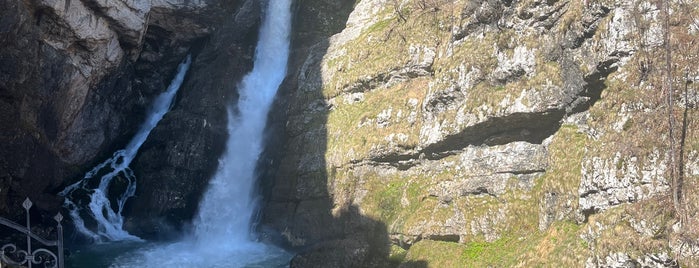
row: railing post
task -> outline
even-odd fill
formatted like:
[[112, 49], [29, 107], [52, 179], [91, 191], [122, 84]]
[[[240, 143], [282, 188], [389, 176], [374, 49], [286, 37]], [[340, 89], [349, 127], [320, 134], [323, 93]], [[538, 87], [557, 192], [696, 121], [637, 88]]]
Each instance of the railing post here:
[[[30, 209], [33, 205], [28, 197], [22, 204], [26, 214], [26, 226], [21, 225], [0, 216], [0, 224], [26, 234], [27, 238], [27, 244], [26, 251], [22, 249], [18, 249], [16, 245], [12, 243], [5, 244], [0, 247], [0, 260], [9, 263], [7, 264], [30, 268], [35, 264], [45, 267], [50, 263], [52, 268], [64, 268], [63, 230], [62, 225], [63, 216], [58, 212], [53, 218], [57, 223], [57, 240], [53, 241], [45, 239], [32, 233], [31, 224]], [[46, 246], [57, 248], [57, 254], [50, 250], [39, 246], [36, 250], [32, 251], [32, 238]], [[9, 252], [11, 256], [6, 255], [5, 252]], [[0, 261], [0, 268], [3, 266]]]
[[28, 268], [32, 268], [32, 263], [33, 257], [31, 247], [31, 232], [30, 219], [30, 215], [29, 211], [33, 204], [32, 203], [28, 197], [27, 197], [23, 203], [22, 206], [25, 208], [26, 216], [27, 240], [27, 253], [26, 257]]
[[58, 268], [64, 268], [64, 261], [63, 256], [64, 258], [63, 239], [63, 231], [61, 222], [63, 218], [63, 217], [60, 212], [54, 217], [54, 221], [55, 219], [57, 223], [57, 248], [58, 252], [57, 256], [58, 260]]

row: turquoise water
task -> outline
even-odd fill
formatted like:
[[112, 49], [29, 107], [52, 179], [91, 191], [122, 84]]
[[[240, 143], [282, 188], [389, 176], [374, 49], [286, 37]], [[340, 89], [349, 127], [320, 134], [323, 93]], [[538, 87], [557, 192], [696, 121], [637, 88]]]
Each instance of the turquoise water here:
[[[134, 242], [117, 242], [98, 244], [76, 250], [68, 261], [70, 267], [115, 267], [122, 268], [166, 267], [251, 268], [256, 267], [265, 268], [288, 267], [291, 254], [273, 246], [257, 242], [252, 229], [253, 216], [259, 207], [259, 195], [255, 189], [257, 176], [255, 172], [260, 155], [264, 147], [264, 132], [269, 111], [279, 86], [286, 75], [286, 68], [289, 51], [289, 34], [291, 27], [291, 0], [270, 0], [261, 27], [252, 71], [245, 76], [237, 87], [239, 99], [235, 106], [229, 107], [227, 128], [229, 135], [225, 151], [219, 160], [219, 167], [210, 181], [200, 204], [198, 213], [192, 221], [192, 231], [185, 234], [186, 238], [170, 243]], [[120, 236], [106, 237], [110, 240], [122, 240]], [[123, 221], [118, 221], [119, 230]]]
[[217, 249], [213, 248], [208, 252], [199, 252], [189, 244], [189, 251], [182, 242], [170, 243], [140, 242], [114, 242], [110, 243], [97, 244], [71, 249], [71, 253], [66, 259], [66, 267], [85, 268], [104, 268], [141, 267], [211, 267], [264, 268], [276, 268], [289, 267], [289, 263], [293, 255], [275, 247], [258, 243], [256, 248], [246, 247], [237, 251], [223, 248]]

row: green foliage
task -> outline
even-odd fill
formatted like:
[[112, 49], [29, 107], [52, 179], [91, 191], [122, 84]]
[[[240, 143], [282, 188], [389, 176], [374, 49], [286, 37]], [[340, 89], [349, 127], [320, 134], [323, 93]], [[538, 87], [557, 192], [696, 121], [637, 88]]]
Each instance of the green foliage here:
[[[605, 82], [607, 87], [600, 100], [590, 110], [589, 128], [591, 132], [600, 131], [593, 139], [576, 126], [564, 124], [548, 144], [548, 166], [544, 175], [536, 179], [534, 188], [529, 191], [515, 187], [497, 198], [489, 196], [458, 196], [446, 201], [430, 195], [429, 189], [449, 180], [468, 178], [468, 173], [448, 167], [423, 174], [402, 171], [387, 175], [368, 172], [352, 175], [340, 171], [337, 184], [345, 196], [357, 196], [356, 189], [367, 190], [360, 208], [369, 216], [386, 224], [390, 233], [428, 232], [439, 231], [447, 221], [461, 215], [465, 232], [460, 235], [465, 244], [424, 240], [417, 243], [407, 252], [393, 245], [390, 260], [394, 263], [426, 260], [430, 267], [531, 267], [552, 266], [581, 267], [588, 255], [633, 249], [658, 250], [662, 248], [658, 241], [668, 234], [659, 231], [652, 242], [643, 243], [623, 215], [631, 212], [611, 210], [594, 216], [591, 220], [615, 227], [603, 232], [602, 244], [580, 239], [581, 230], [594, 225], [575, 223], [583, 161], [593, 156], [608, 159], [621, 151], [623, 157], [615, 164], [618, 170], [624, 167], [626, 156], [644, 157], [663, 143], [664, 113], [658, 112], [658, 88], [636, 84], [643, 76], [632, 68], [644, 59], [632, 55], [623, 74], [612, 74]], [[449, 9], [459, 10], [469, 1], [454, 1], [429, 13], [409, 9], [411, 3], [406, 3], [401, 10], [407, 21], [399, 20], [390, 4], [378, 13], [376, 23], [368, 27], [354, 40], [342, 45], [338, 53], [324, 62], [331, 75], [325, 76], [323, 94], [326, 99], [334, 99], [333, 108], [328, 115], [328, 148], [326, 157], [330, 166], [347, 168], [355, 163], [398, 150], [408, 150], [419, 148], [420, 131], [426, 118], [424, 101], [428, 95], [455, 89], [455, 82], [471, 70], [476, 70], [470, 87], [457, 89], [465, 96], [452, 107], [434, 114], [433, 120], [445, 126], [466, 127], [453, 123], [459, 113], [488, 117], [499, 112], [504, 99], [516, 99], [525, 90], [534, 96], [557, 96], [564, 90], [559, 62], [551, 61], [539, 34], [525, 30], [497, 29], [467, 36], [457, 42], [452, 41], [453, 12], [443, 12]], [[535, 53], [535, 72], [502, 84], [491, 82], [489, 76], [498, 65], [497, 52], [511, 56], [516, 46], [524, 46]], [[409, 65], [413, 59], [409, 47], [434, 48], [437, 55], [427, 77], [390, 80], [390, 74]], [[585, 9], [583, 3], [574, 1], [564, 5], [565, 14], [552, 30], [562, 33], [582, 27], [580, 19]], [[556, 217], [562, 218], [546, 230], [538, 231], [543, 197], [548, 193], [554, 193], [569, 203], [555, 204]], [[488, 220], [499, 239], [488, 243], [482, 234], [470, 233], [470, 224], [483, 219]], [[612, 15], [603, 18], [591, 42], [595, 45], [605, 38]], [[344, 93], [351, 91], [364, 93], [364, 101], [350, 103], [343, 102]], [[595, 59], [577, 59], [584, 74], [589, 74], [595, 70]], [[377, 126], [375, 121], [380, 113], [392, 108], [392, 116], [387, 125]], [[399, 110], [405, 115], [413, 111], [417, 113], [416, 121], [408, 123], [406, 119], [396, 117]], [[398, 133], [407, 135], [406, 141], [388, 141], [387, 136]], [[687, 146], [698, 151], [697, 135], [690, 135]], [[525, 107], [542, 101], [524, 98], [520, 100]], [[620, 132], [610, 128], [626, 117]], [[652, 216], [663, 225], [668, 221], [664, 216]], [[505, 215], [503, 220], [491, 221], [495, 213]], [[417, 108], [408, 105], [410, 99], [418, 100]], [[660, 54], [642, 53], [647, 60]], [[448, 157], [439, 161], [446, 163], [458, 160]], [[519, 6], [531, 5], [535, 1], [522, 1]], [[621, 242], [614, 236], [633, 237]], [[628, 110], [629, 105], [637, 105], [642, 108]], [[563, 2], [553, 1], [554, 6]], [[511, 178], [512, 185], [518, 178]]]
[[589, 138], [586, 134], [580, 132], [576, 126], [570, 125], [563, 125], [553, 138], [551, 143], [548, 148], [548, 159], [549, 167], [545, 175], [541, 180], [541, 188], [535, 193], [541, 197], [545, 192], [553, 192], [577, 196], [577, 190], [580, 184], [580, 179], [583, 159], [587, 151], [587, 147], [591, 142]]
[[464, 244], [440, 241], [422, 240], [411, 247], [405, 259], [407, 261], [426, 261], [429, 267], [512, 267], [516, 266], [527, 267], [535, 267], [548, 266], [556, 262], [560, 265], [570, 267], [578, 267], [584, 264], [587, 249], [583, 240], [579, 238], [580, 226], [571, 222], [561, 222], [554, 225], [550, 230], [541, 233], [537, 232], [532, 233], [525, 237], [519, 237], [507, 236], [490, 243], [482, 241], [475, 241]]
[[407, 250], [404, 249], [396, 245], [391, 245], [391, 247], [389, 257], [389, 262], [394, 265], [398, 265], [405, 260], [405, 258], [407, 254]]
[[396, 213], [400, 212], [400, 198], [402, 194], [402, 188], [403, 184], [400, 182], [390, 182], [384, 189], [379, 192], [378, 201], [378, 208], [380, 209], [381, 217], [385, 219], [389, 220], [395, 217]]
[[[416, 107], [409, 105], [410, 99], [422, 100], [425, 95], [424, 86], [427, 80], [415, 79], [409, 82], [377, 91], [373, 91], [364, 93], [365, 100], [354, 104], [344, 103], [338, 98], [335, 108], [329, 113], [327, 118], [328, 148], [326, 158], [331, 165], [341, 166], [349, 162], [353, 159], [364, 159], [369, 158], [371, 153], [399, 145], [403, 148], [415, 147], [418, 142], [419, 132], [419, 121], [412, 125], [407, 122], [409, 113], [419, 113], [419, 102]], [[383, 128], [378, 126], [376, 121], [380, 113], [390, 110], [391, 117]], [[407, 140], [394, 139], [392, 144], [386, 139], [390, 134], [400, 134], [408, 136]], [[420, 116], [415, 116], [415, 120], [421, 120]]]
[[466, 245], [466, 249], [463, 252], [461, 256], [467, 260], [474, 260], [478, 259], [486, 248], [487, 247], [491, 245], [491, 243], [479, 242], [473, 242]]

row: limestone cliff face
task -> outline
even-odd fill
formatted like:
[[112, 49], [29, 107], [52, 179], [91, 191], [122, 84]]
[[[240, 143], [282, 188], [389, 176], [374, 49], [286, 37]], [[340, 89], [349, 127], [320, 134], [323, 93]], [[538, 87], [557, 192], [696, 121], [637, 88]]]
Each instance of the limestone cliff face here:
[[148, 0], [139, 1], [65, 0], [2, 0], [0, 4], [0, 85], [0, 123], [3, 127], [0, 136], [0, 181], [0, 213], [11, 216], [25, 196], [29, 196], [41, 210], [55, 213], [63, 202], [56, 194], [66, 184], [78, 179], [84, 171], [124, 145], [141, 122], [153, 96], [165, 89], [178, 63], [194, 45], [198, 44], [235, 11], [240, 7], [239, 1], [222, 1]]
[[[663, 10], [658, 1], [566, 0], [364, 0], [356, 1], [296, 0], [290, 71], [280, 92], [269, 129], [270, 145], [260, 160], [261, 189], [265, 194], [261, 229], [267, 234], [279, 233], [279, 242], [299, 252], [292, 262], [293, 267], [494, 267], [559, 265], [568, 266], [693, 266], [699, 251], [698, 210], [699, 144], [696, 119], [699, 48], [696, 1], [670, 1], [668, 65]], [[55, 212], [62, 203], [56, 192], [130, 139], [153, 96], [165, 88], [178, 62], [190, 51], [196, 58], [173, 108], [153, 132], [132, 166], [139, 179], [138, 194], [127, 206], [127, 229], [148, 238], [182, 227], [191, 219], [225, 141], [225, 107], [236, 98], [235, 82], [250, 68], [263, 1], [211, 0], [0, 0], [0, 214], [11, 215], [27, 195], [44, 211]], [[683, 178], [682, 206], [672, 211], [671, 191], [677, 178]], [[673, 133], [669, 133], [669, 114], [675, 115]], [[674, 91], [662, 83], [669, 77]], [[667, 148], [675, 140], [674, 156]], [[669, 91], [674, 105], [665, 103]]]
[[[556, 263], [575, 266], [670, 265], [675, 259], [684, 264], [695, 263], [688, 252], [697, 250], [690, 222], [662, 209], [670, 205], [671, 178], [668, 145], [671, 138], [678, 140], [685, 117], [682, 165], [686, 183], [694, 185], [699, 157], [693, 117], [696, 112], [696, 69], [691, 63], [698, 56], [693, 52], [699, 32], [696, 25], [696, 3], [672, 2], [671, 43], [673, 70], [684, 70], [674, 78], [673, 111], [677, 116], [674, 136], [669, 136], [663, 88], [664, 45], [661, 8], [653, 1], [461, 1], [419, 0], [413, 1], [357, 0], [341, 32], [316, 41], [307, 54], [296, 54], [303, 63], [287, 85], [285, 130], [286, 146], [282, 151], [263, 223], [283, 234], [285, 242], [301, 251], [291, 266], [348, 267], [393, 265], [442, 267], [536, 265]], [[338, 12], [327, 4], [302, 9], [303, 17], [323, 18], [324, 14]], [[685, 190], [686, 215], [693, 215], [697, 201], [693, 190]], [[330, 22], [344, 23], [344, 17], [335, 15]]]

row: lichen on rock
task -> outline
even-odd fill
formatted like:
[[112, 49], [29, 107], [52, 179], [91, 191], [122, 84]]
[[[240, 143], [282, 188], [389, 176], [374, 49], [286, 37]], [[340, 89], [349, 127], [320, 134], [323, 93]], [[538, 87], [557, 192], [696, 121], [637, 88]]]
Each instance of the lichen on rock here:
[[[294, 187], [326, 189], [334, 217], [364, 222], [334, 234], [341, 236], [370, 229], [378, 222], [384, 224], [391, 244], [407, 250], [407, 254], [398, 252], [407, 267], [422, 259], [438, 262], [441, 246], [470, 252], [470, 246], [489, 242], [495, 252], [501, 245], [496, 241], [508, 241], [542, 254], [538, 256], [517, 250], [505, 260], [468, 259], [450, 264], [490, 265], [560, 263], [576, 266], [605, 264], [598, 261], [617, 253], [620, 243], [596, 248], [607, 236], [583, 236], [583, 230], [594, 221], [612, 234], [611, 221], [600, 220], [625, 213], [665, 195], [670, 188], [662, 128], [647, 127], [658, 123], [661, 107], [651, 103], [653, 94], [641, 88], [649, 87], [649, 60], [658, 63], [660, 39], [658, 7], [650, 2], [580, 1], [397, 1], [363, 0], [356, 3], [344, 29], [311, 51], [298, 78], [298, 92], [291, 95], [290, 107], [310, 107], [305, 109], [290, 108], [287, 129], [294, 149], [284, 154], [279, 174], [296, 174], [307, 167], [310, 160], [323, 164], [313, 170], [325, 172], [327, 180], [282, 183], [293, 191]], [[664, 223], [644, 224], [638, 219], [629, 223], [639, 228], [635, 236], [652, 229], [657, 232]], [[308, 148], [300, 144], [325, 137], [323, 146]], [[652, 249], [648, 258], [665, 260], [663, 252]], [[631, 253], [629, 258], [640, 264], [649, 261]], [[631, 79], [640, 74], [644, 84], [638, 88]], [[567, 242], [560, 244], [546, 241], [552, 236]], [[349, 208], [358, 210], [359, 216], [342, 212]], [[305, 218], [311, 215], [289, 213], [290, 217]], [[295, 202], [304, 202], [304, 195], [294, 195]]]

